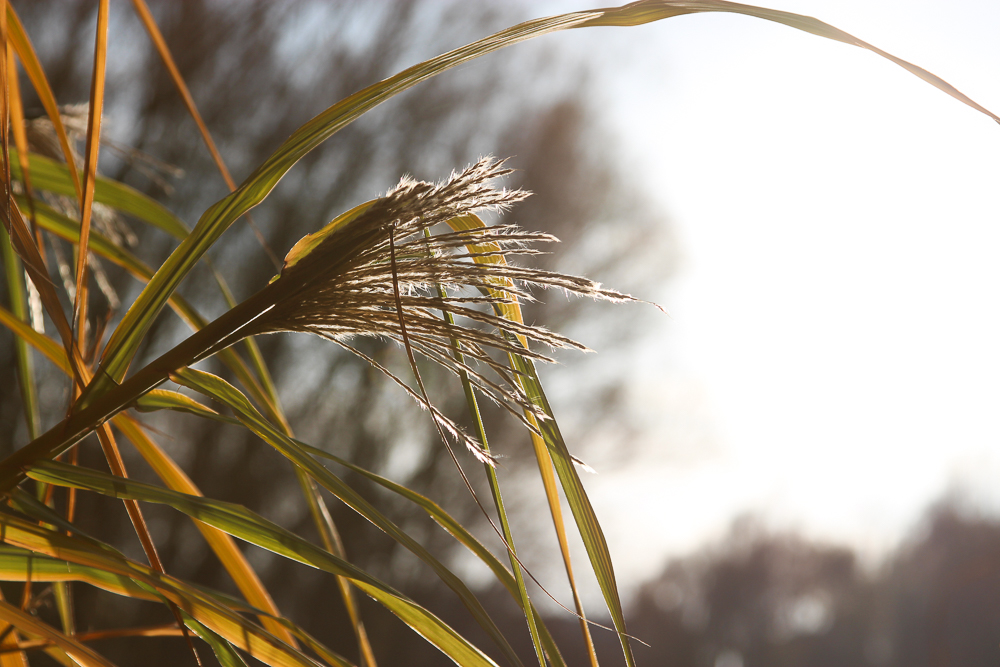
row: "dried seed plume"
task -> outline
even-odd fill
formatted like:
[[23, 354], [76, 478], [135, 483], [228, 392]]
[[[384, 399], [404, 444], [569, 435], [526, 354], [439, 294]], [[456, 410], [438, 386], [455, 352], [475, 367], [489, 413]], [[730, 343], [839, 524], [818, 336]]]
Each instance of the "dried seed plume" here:
[[[379, 337], [405, 343], [399, 320], [405, 323], [406, 341], [414, 351], [457, 374], [466, 373], [478, 390], [532, 427], [522, 414], [525, 410], [545, 419], [521, 390], [512, 369], [496, 354], [516, 353], [541, 362], [552, 359], [518, 342], [523, 339], [552, 348], [587, 349], [575, 341], [541, 327], [519, 323], [502, 315], [504, 305], [516, 300], [531, 300], [531, 286], [554, 287], [585, 296], [618, 301], [633, 299], [582, 278], [506, 263], [511, 256], [538, 254], [537, 245], [557, 240], [548, 234], [525, 232], [511, 225], [477, 226], [470, 229], [457, 224], [445, 233], [425, 236], [423, 230], [486, 210], [504, 211], [530, 194], [523, 190], [496, 189], [492, 182], [511, 172], [501, 162], [488, 157], [436, 185], [406, 177], [383, 197], [355, 210], [353, 215], [304, 240], [291, 251], [280, 274], [269, 288], [275, 292], [273, 306], [253, 323], [252, 333], [291, 331], [311, 333], [333, 340], [381, 368], [422, 404], [426, 402], [405, 383], [348, 344], [356, 336]], [[433, 406], [425, 405], [440, 424], [482, 458], [487, 454]], [[464, 360], [459, 362], [453, 354], [453, 341], [460, 345]], [[445, 311], [455, 318], [454, 325], [442, 316]]]

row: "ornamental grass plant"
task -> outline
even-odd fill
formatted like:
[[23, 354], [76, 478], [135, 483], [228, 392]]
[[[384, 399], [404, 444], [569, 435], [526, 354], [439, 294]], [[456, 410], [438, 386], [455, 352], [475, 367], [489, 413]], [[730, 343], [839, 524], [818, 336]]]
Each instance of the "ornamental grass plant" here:
[[[607, 542], [536, 370], [554, 348], [586, 348], [524, 317], [522, 309], [540, 287], [613, 302], [633, 298], [586, 279], [524, 263], [555, 238], [546, 233], [521, 229], [503, 217], [530, 193], [503, 185], [517, 159], [454, 164], [431, 183], [398, 174], [398, 186], [350, 209], [287, 247], [270, 282], [229, 289], [226, 266], [211, 261], [209, 251], [227, 242], [226, 230], [270, 197], [279, 183], [347, 126], [398, 94], [489, 53], [563, 29], [629, 28], [694, 12], [732, 12], [753, 16], [871, 51], [999, 122], [999, 118], [934, 75], [814, 18], [724, 1], [653, 0], [526, 21], [362, 87], [306, 121], [237, 185], [220, 154], [145, 0], [130, 3], [230, 191], [203, 212], [192, 230], [158, 201], [98, 172], [100, 148], [130, 152], [104, 138], [103, 111], [109, 69], [111, 4], [100, 1], [86, 107], [61, 108], [15, 5], [3, 2], [4, 61], [2, 246], [9, 304], [0, 309], [0, 321], [13, 335], [23, 418], [29, 438], [0, 462], [1, 581], [19, 583], [0, 603], [0, 664], [111, 665], [92, 645], [94, 640], [137, 639], [128, 664], [145, 664], [142, 640], [166, 636], [185, 646], [189, 663], [376, 666], [391, 641], [369, 637], [360, 593], [378, 603], [440, 652], [440, 661], [473, 666], [566, 663], [535, 602], [548, 583], [536, 581], [519, 557], [482, 411], [488, 403], [501, 409], [530, 440], [573, 595], [564, 612], [576, 615], [591, 664], [599, 665], [571, 566], [566, 532], [579, 533], [627, 665], [636, 664]], [[488, 519], [500, 557], [464, 521], [443, 510], [432, 490], [399, 483], [294, 435], [299, 425], [285, 413], [260, 342], [267, 333], [312, 333], [356, 355], [422, 408], [468, 491], [467, 502]], [[294, 502], [310, 515], [315, 540], [228, 498], [207, 497], [160, 443], [168, 434], [149, 428], [143, 415], [177, 413], [247, 431], [279, 456], [298, 488]], [[342, 503], [420, 561], [421, 571], [450, 590], [479, 629], [461, 634], [425, 604], [355, 562], [329, 508]], [[354, 647], [348, 656], [335, 652], [304, 629], [305, 619], [285, 615], [237, 540], [303, 565], [310, 575], [335, 580]], [[412, 505], [446, 530], [455, 545], [481, 561], [521, 615], [532, 652], [520, 652], [475, 593], [409, 525], [395, 521], [359, 489], [356, 479], [379, 487], [396, 502]], [[235, 585], [228, 593], [176, 575], [145, 515], [161, 505], [188, 517]], [[121, 501], [141, 546], [141, 555], [87, 533], [77, 512], [80, 497], [92, 494]], [[130, 625], [126, 610], [116, 629], [84, 629], [92, 609], [75, 603], [83, 586], [101, 590], [100, 604], [111, 608], [122, 598], [162, 607], [167, 621], [154, 627]], [[121, 215], [176, 238], [167, 258], [142, 257], [142, 248], [131, 249]], [[227, 311], [208, 319], [178, 289], [198, 271], [226, 301]], [[47, 401], [37, 390], [34, 366], [40, 354], [66, 375], [69, 401]], [[147, 361], [145, 355], [165, 311], [173, 311], [190, 329], [189, 336]], [[144, 285], [119, 318], [103, 263], [119, 266]], [[438, 383], [458, 382], [465, 397], [464, 415], [450, 414], [435, 402]], [[135, 450], [158, 480], [155, 484], [129, 477], [122, 448]], [[80, 463], [79, 450], [88, 438], [99, 443], [107, 469]], [[24, 82], [42, 105], [44, 117], [26, 120]], [[73, 255], [58, 256], [52, 237], [72, 243]], [[382, 348], [397, 350], [401, 363], [386, 363]], [[212, 359], [217, 373], [199, 363]]]

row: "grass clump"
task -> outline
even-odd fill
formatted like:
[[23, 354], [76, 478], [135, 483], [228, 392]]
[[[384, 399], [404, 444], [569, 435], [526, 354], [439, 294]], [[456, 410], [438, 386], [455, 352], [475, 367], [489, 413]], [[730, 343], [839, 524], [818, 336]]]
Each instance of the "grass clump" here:
[[[233, 537], [335, 576], [350, 623], [359, 663], [375, 667], [381, 647], [368, 637], [356, 590], [374, 599], [458, 665], [522, 664], [522, 657], [465, 582], [407, 531], [318, 460], [327, 454], [296, 439], [254, 337], [277, 332], [311, 333], [333, 341], [385, 373], [427, 410], [446, 445], [457, 441], [484, 463], [493, 503], [489, 513], [453, 452], [452, 456], [475, 502], [489, 518], [507, 554], [506, 565], [429, 497], [342, 459], [337, 462], [426, 512], [484, 564], [521, 609], [539, 667], [566, 664], [528, 592], [480, 412], [478, 398], [486, 398], [520, 421], [534, 446], [591, 663], [598, 663], [571, 569], [558, 492], [564, 493], [628, 665], [635, 664], [608, 545], [538, 378], [534, 363], [550, 361], [545, 348], [584, 348], [561, 334], [525, 322], [520, 309], [538, 286], [614, 301], [632, 299], [586, 279], [507, 262], [514, 257], [536, 254], [553, 236], [482, 221], [479, 212], [508, 210], [528, 194], [496, 185], [510, 170], [501, 162], [486, 158], [436, 184], [404, 178], [384, 196], [356, 206], [292, 246], [271, 282], [237, 304], [216, 267], [210, 267], [230, 308], [213, 321], [202, 318], [176, 289], [222, 240], [224, 231], [266, 199], [290, 169], [346, 126], [393, 96], [482, 55], [558, 30], [606, 26], [632, 27], [693, 12], [720, 11], [748, 14], [873, 51], [996, 120], [1000, 119], [933, 75], [813, 18], [721, 1], [646, 0], [617, 8], [587, 11], [528, 21], [403, 70], [346, 97], [302, 125], [239, 185], [232, 180], [144, 0], [132, 2], [232, 192], [206, 209], [191, 231], [161, 205], [119, 183], [98, 178], [110, 6], [106, 0], [99, 7], [88, 107], [61, 113], [17, 12], [5, 2], [3, 177], [3, 257], [11, 308], [0, 310], [0, 321], [14, 333], [23, 408], [31, 440], [0, 462], [1, 580], [23, 582], [20, 604], [0, 599], [3, 661], [31, 662], [39, 650], [62, 664], [109, 665], [86, 641], [114, 636], [179, 636], [197, 662], [195, 636], [225, 665], [243, 665], [246, 657], [271, 665], [352, 665], [283, 615]], [[246, 429], [289, 460], [318, 537], [316, 544], [237, 503], [207, 498], [130, 410], [176, 410]], [[348, 559], [324, 493], [334, 496], [417, 557], [453, 592], [492, 644], [481, 648], [425, 607]], [[168, 573], [139, 502], [166, 505], [191, 518], [243, 596], [241, 600]], [[98, 634], [78, 632], [73, 581], [165, 608], [174, 622]], [[145, 563], [79, 530], [75, 498], [81, 492], [122, 500], [143, 550]], [[106, 294], [96, 255], [118, 262], [146, 283], [121, 319], [102, 320], [89, 309], [92, 279]], [[173, 233], [180, 241], [154, 271], [128, 248], [128, 236], [114, 232], [116, 210]], [[474, 432], [467, 433], [434, 402], [420, 370], [434, 365], [461, 379]], [[42, 405], [36, 390], [31, 347], [52, 360], [71, 382], [71, 405]], [[157, 316], [169, 306], [195, 331], [149, 363], [134, 363], [151, 336]], [[412, 382], [354, 344], [359, 337], [392, 341], [405, 350]], [[157, 485], [130, 479], [118, 444], [127, 439], [161, 480]], [[111, 474], [78, 464], [76, 445], [96, 433]], [[17, 69], [21, 67], [46, 112], [46, 120], [25, 122]], [[75, 245], [75, 259], [46, 257], [46, 234], [57, 234]], [[232, 380], [191, 367], [210, 356], [223, 363]], [[31, 613], [39, 596], [50, 591], [56, 603], [52, 618]]]

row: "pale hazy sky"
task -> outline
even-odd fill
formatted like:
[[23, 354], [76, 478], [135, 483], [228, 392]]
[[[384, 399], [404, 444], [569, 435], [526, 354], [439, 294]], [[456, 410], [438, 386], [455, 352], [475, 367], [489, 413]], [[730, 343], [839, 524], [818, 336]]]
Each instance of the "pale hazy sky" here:
[[[653, 297], [669, 310], [632, 369], [634, 418], [649, 426], [637, 462], [620, 468], [592, 453], [601, 474], [585, 480], [607, 533], [623, 584], [654, 574], [665, 559], [723, 535], [733, 516], [752, 510], [777, 527], [799, 529], [811, 537], [847, 542], [876, 557], [905, 537], [929, 504], [956, 488], [988, 507], [1000, 504], [1000, 126], [872, 53], [741, 15], [705, 14], [681, 17], [636, 29], [589, 30], [546, 38], [591, 60], [601, 72], [594, 85], [628, 159], [625, 176], [645, 186], [674, 222], [684, 259], [679, 275]], [[783, 0], [766, 6], [815, 16], [941, 76], [986, 107], [1000, 111], [1000, 3], [990, 0]], [[566, 11], [589, 6], [562, 2], [545, 8]]]

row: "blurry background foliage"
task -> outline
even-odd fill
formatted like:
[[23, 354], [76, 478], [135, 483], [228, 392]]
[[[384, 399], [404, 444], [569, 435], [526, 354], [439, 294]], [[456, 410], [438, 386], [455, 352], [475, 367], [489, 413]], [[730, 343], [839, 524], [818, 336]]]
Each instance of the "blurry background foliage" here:
[[[510, 50], [437, 77], [373, 110], [303, 159], [252, 216], [278, 258], [301, 237], [356, 204], [387, 190], [405, 173], [432, 181], [485, 155], [513, 156], [509, 163], [517, 171], [502, 184], [534, 192], [507, 217], [524, 229], [550, 232], [563, 240], [546, 255], [529, 259], [537, 265], [600, 280], [623, 291], [642, 293], [633, 262], [654, 268], [657, 279], [669, 277], [675, 251], [668, 225], [618, 173], [613, 139], [589, 103], [587, 70], [542, 47]], [[150, 2], [150, 7], [213, 137], [237, 181], [266, 158], [293, 131], [329, 104], [412, 64], [523, 20], [518, 6], [495, 3], [433, 2], [185, 2]], [[315, 337], [278, 334], [259, 339], [286, 412], [299, 438], [426, 493], [469, 525], [483, 524], [425, 413], [385, 378], [356, 357]], [[154, 196], [189, 225], [227, 189], [132, 8], [112, 2], [101, 172]], [[162, 443], [207, 495], [242, 504], [312, 540], [319, 539], [293, 475], [275, 474], [282, 463], [247, 430], [174, 414], [143, 416], [143, 421], [170, 434]], [[85, 126], [92, 51], [96, 8], [92, 3], [14, 2], [60, 104], [81, 103]], [[330, 506], [352, 562], [409, 594], [484, 645], [446, 588], [418, 560], [342, 503]], [[252, 546], [248, 554], [282, 611], [343, 655], [356, 656], [354, 636], [334, 630], [349, 627], [334, 581]], [[593, 304], [550, 292], [525, 309], [525, 319], [575, 336], [594, 349], [620, 352], [646, 309]], [[143, 506], [168, 573], [234, 593], [230, 579], [187, 517], [162, 506]], [[265, 284], [276, 270], [248, 226], [239, 221], [209, 253], [240, 301]], [[381, 664], [438, 664], [446, 658], [367, 598], [361, 608]], [[434, 553], [456, 553], [454, 539], [429, 524], [423, 511], [347, 471], [343, 477]], [[76, 586], [80, 623], [97, 628], [170, 622], [166, 608], [122, 599], [100, 605], [106, 594]], [[79, 494], [79, 526], [144, 561], [121, 503], [90, 494]], [[489, 406], [483, 407], [492, 446], [501, 456], [501, 476], [538, 473], [523, 426]], [[5, 454], [27, 439], [15, 375], [15, 358], [9, 345], [0, 352], [4, 382], [0, 384], [0, 440]], [[177, 664], [191, 657], [178, 639], [142, 639], [97, 643], [110, 659], [125, 661], [141, 648], [144, 664]], [[534, 535], [526, 519], [548, 514], [540, 487], [534, 498], [513, 498], [508, 511], [529, 531], [522, 547], [526, 563], [560, 558], [552, 535]], [[590, 420], [615, 420], [616, 382], [590, 382], [576, 397], [578, 428]], [[428, 366], [424, 371], [434, 403], [469, 427], [464, 395], [458, 381]], [[200, 265], [179, 290], [210, 319], [227, 309], [207, 269]], [[167, 311], [158, 318], [136, 363], [136, 369], [189, 334], [187, 327]], [[158, 231], [124, 221], [147, 262], [158, 266], [175, 244]], [[43, 405], [67, 401], [65, 376], [40, 363], [37, 377]], [[354, 343], [405, 378], [409, 371], [399, 349], [362, 338]], [[142, 287], [121, 269], [101, 263], [119, 302], [129, 304]], [[122, 450], [132, 477], [155, 482], [142, 460], [126, 447]], [[103, 469], [102, 452], [89, 439], [81, 450], [82, 463]], [[44, 114], [26, 79], [21, 78], [28, 117]], [[515, 639], [523, 633], [524, 618], [514, 606], [506, 611]], [[603, 308], [602, 326], [586, 326], [597, 306]], [[94, 296], [94, 310], [102, 320], [108, 301]], [[472, 475], [483, 497], [490, 497], [481, 475]], [[43, 414], [48, 429], [61, 414]], [[572, 364], [589, 361], [575, 353]]]

